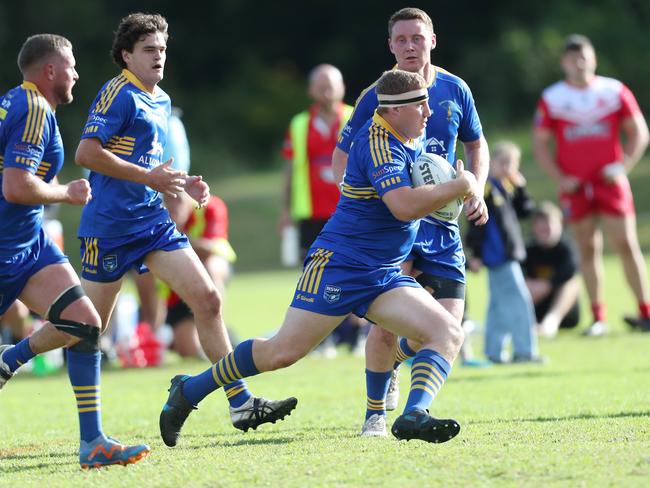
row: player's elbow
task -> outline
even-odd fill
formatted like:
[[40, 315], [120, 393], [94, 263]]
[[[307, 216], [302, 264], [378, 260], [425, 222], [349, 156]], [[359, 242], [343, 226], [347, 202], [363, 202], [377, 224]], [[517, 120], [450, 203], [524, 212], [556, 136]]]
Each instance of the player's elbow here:
[[2, 193], [4, 198], [8, 203], [19, 204], [23, 203], [21, 200], [21, 195], [19, 191], [14, 187], [7, 187], [3, 185]]
[[25, 198], [28, 194], [27, 188], [18, 181], [12, 181], [10, 177], [3, 178], [2, 187], [2, 193], [4, 198], [8, 203], [17, 204], [26, 204], [27, 202], [26, 198]]
[[397, 219], [401, 221], [408, 222], [416, 219], [422, 217], [412, 207], [405, 205], [397, 205], [390, 209], [393, 216]]
[[75, 153], [75, 157], [74, 160], [76, 164], [77, 165], [83, 167], [87, 167], [87, 151], [83, 150], [81, 144], [80, 144], [77, 149]]
[[97, 150], [102, 148], [99, 141], [94, 139], [84, 139], [80, 141], [80, 142], [75, 153], [75, 162], [76, 164], [85, 168], [92, 169], [91, 167], [92, 161], [97, 158]]

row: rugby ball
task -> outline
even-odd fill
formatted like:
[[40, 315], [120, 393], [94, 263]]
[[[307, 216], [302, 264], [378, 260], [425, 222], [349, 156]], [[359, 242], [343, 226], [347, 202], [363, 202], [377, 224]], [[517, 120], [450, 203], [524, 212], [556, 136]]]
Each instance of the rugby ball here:
[[[454, 168], [447, 160], [440, 156], [432, 153], [422, 153], [417, 159], [413, 165], [411, 171], [411, 176], [413, 187], [417, 187], [428, 184], [437, 185], [453, 180], [456, 176], [456, 172]], [[456, 198], [440, 208], [428, 215], [439, 220], [450, 221], [456, 220], [462, 211], [463, 203], [463, 198]]]

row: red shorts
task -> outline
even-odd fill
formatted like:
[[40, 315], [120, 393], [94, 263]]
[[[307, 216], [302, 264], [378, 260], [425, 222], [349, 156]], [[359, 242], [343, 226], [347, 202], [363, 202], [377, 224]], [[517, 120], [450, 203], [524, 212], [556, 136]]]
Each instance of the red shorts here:
[[583, 183], [575, 193], [560, 193], [560, 204], [566, 217], [569, 222], [575, 222], [593, 214], [601, 214], [618, 216], [632, 215], [635, 211], [632, 192], [627, 178], [620, 178], [614, 183], [609, 183], [601, 180]]

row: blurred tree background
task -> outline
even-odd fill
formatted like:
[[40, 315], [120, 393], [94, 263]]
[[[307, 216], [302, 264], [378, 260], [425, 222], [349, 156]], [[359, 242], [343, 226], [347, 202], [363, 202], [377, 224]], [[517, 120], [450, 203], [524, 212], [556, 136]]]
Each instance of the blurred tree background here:
[[[193, 172], [203, 174], [213, 187], [227, 195], [234, 186], [223, 184], [242, 170], [262, 172], [263, 180], [278, 186], [279, 148], [290, 117], [307, 105], [305, 78], [311, 67], [325, 61], [341, 68], [347, 84], [346, 102], [353, 103], [359, 93], [395, 62], [386, 45], [388, 16], [403, 6], [418, 6], [431, 14], [439, 43], [433, 54], [433, 62], [464, 78], [472, 88], [488, 139], [503, 134], [520, 139], [526, 156], [530, 156], [528, 134], [536, 101], [543, 87], [562, 77], [558, 64], [563, 38], [572, 31], [588, 35], [594, 43], [599, 57], [599, 73], [624, 80], [636, 95], [645, 114], [650, 113], [650, 63], [648, 59], [650, 4], [647, 0], [553, 0], [542, 2], [460, 0], [436, 2], [357, 1], [353, 2], [295, 1], [256, 2], [244, 0], [180, 1], [0, 0], [0, 52], [4, 53], [0, 71], [0, 90], [4, 92], [22, 81], [14, 60], [25, 37], [42, 31], [64, 35], [73, 42], [80, 79], [75, 88], [75, 103], [57, 111], [68, 156], [63, 178], [79, 174], [71, 160], [90, 104], [102, 84], [118, 72], [109, 55], [114, 30], [122, 16], [135, 11], [158, 12], [166, 16], [170, 25], [167, 66], [162, 86], [182, 110], [192, 149]], [[248, 203], [252, 214], [256, 208], [262, 212], [262, 220], [275, 218], [274, 209], [256, 207], [264, 202], [255, 200]], [[552, 190], [543, 178], [539, 188], [538, 195], [552, 197]], [[248, 228], [236, 238], [244, 244], [256, 234]], [[76, 246], [73, 228], [68, 234], [68, 244]], [[259, 264], [244, 258], [244, 268]], [[239, 211], [226, 199], [234, 216]], [[279, 198], [279, 189], [268, 198]], [[648, 173], [640, 174], [649, 185]]]

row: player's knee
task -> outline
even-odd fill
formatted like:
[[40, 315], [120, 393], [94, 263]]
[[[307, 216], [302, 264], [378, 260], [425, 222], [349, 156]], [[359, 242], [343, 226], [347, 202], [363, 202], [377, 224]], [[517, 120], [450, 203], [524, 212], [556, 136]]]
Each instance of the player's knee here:
[[83, 288], [79, 285], [75, 285], [64, 291], [52, 304], [47, 313], [47, 318], [55, 328], [67, 334], [71, 337], [67, 344], [71, 346], [87, 341], [90, 343], [98, 342], [101, 326], [101, 320], [97, 312], [89, 300], [80, 300], [86, 296]]
[[271, 370], [275, 370], [284, 368], [288, 367], [292, 365], [305, 356], [305, 353], [292, 348], [289, 350], [280, 350], [275, 353], [271, 359], [270, 364]]
[[215, 316], [221, 313], [222, 301], [221, 295], [215, 287], [207, 288], [196, 296], [192, 308], [195, 315], [211, 316]]
[[614, 247], [620, 256], [624, 257], [628, 257], [634, 254], [634, 246], [632, 242], [628, 237], [623, 235], [624, 236], [614, 236], [612, 243]]
[[450, 316], [451, 318], [444, 323], [443, 328], [442, 338], [444, 342], [444, 346], [446, 350], [455, 355], [459, 352], [465, 339], [465, 333], [461, 323]]
[[369, 339], [374, 343], [380, 344], [391, 348], [396, 345], [396, 337], [393, 333], [382, 328], [377, 326], [373, 326], [371, 332], [369, 335]]
[[451, 338], [450, 342], [451, 342], [453, 348], [458, 352], [459, 352], [466, 338], [465, 330], [462, 326], [462, 324], [455, 321], [451, 329]]

